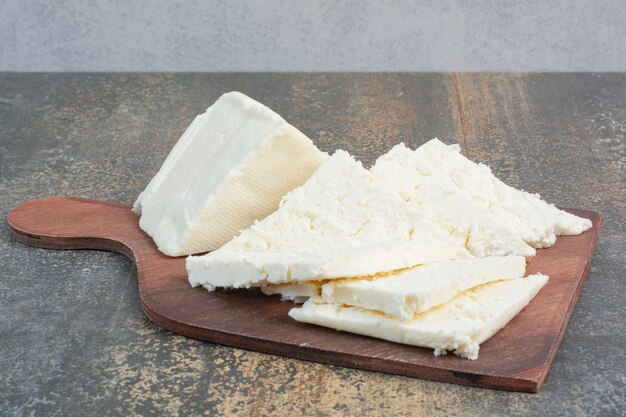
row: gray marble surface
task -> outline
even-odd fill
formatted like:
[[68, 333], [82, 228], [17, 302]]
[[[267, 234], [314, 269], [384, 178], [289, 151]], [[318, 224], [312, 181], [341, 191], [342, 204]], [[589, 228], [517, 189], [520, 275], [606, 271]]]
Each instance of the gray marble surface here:
[[617, 74], [400, 74], [0, 74], [0, 209], [3, 216], [20, 202], [46, 195], [80, 196], [130, 204], [149, 180], [191, 120], [225, 91], [240, 90], [270, 106], [312, 138], [325, 151], [344, 147], [367, 164], [400, 140], [414, 147], [435, 136], [449, 142], [456, 138], [470, 158], [488, 163], [503, 181], [537, 192], [560, 205], [601, 211], [604, 221], [591, 271], [545, 385], [539, 394], [514, 393], [466, 387], [307, 362], [200, 342], [164, 331], [145, 318], [138, 303], [135, 269], [130, 261], [119, 255], [94, 251], [55, 251], [29, 247], [12, 240], [5, 225], [0, 233], [0, 416], [198, 415], [481, 415], [592, 416], [623, 415], [626, 408], [626, 309], [624, 305], [626, 266], [626, 76]]
[[44, 0], [0, 0], [0, 71], [547, 71], [626, 71], [626, 3], [622, 0], [474, 1], [454, 0], [304, 0], [300, 1], [266, 0], [221, 1], [217, 0], [66, 0], [59, 2]]

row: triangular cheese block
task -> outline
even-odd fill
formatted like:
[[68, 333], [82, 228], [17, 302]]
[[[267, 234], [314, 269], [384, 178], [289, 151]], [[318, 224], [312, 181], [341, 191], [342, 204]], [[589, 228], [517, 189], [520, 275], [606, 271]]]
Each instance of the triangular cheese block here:
[[591, 222], [558, 209], [540, 199], [539, 195], [518, 190], [505, 184], [494, 176], [488, 167], [482, 164], [477, 164], [462, 156], [458, 145], [446, 145], [435, 138], [413, 151], [400, 143], [378, 159], [372, 169], [374, 175], [398, 191], [401, 196], [424, 212], [435, 222], [446, 228], [451, 235], [465, 242], [467, 249], [477, 257], [511, 255], [532, 256], [535, 248], [548, 247], [555, 243], [556, 235], [573, 235], [581, 233], [591, 227]]
[[241, 287], [260, 286], [270, 283], [294, 282], [355, 276], [364, 276], [413, 266], [438, 260], [469, 256], [462, 244], [449, 238], [448, 234], [431, 221], [412, 205], [382, 183], [344, 151], [336, 151], [305, 184], [287, 195], [277, 211], [244, 231], [221, 248], [204, 256], [187, 258], [187, 267], [190, 283], [194, 286], [201, 285], [211, 290], [217, 287]]
[[139, 226], [154, 239], [160, 251], [167, 255], [178, 256], [210, 251], [218, 248], [255, 221], [265, 217], [277, 209], [282, 196], [306, 181], [327, 157], [303, 134], [267, 107], [238, 92], [223, 94], [204, 114], [197, 116], [178, 141], [155, 176], [135, 202], [134, 211], [141, 215]]

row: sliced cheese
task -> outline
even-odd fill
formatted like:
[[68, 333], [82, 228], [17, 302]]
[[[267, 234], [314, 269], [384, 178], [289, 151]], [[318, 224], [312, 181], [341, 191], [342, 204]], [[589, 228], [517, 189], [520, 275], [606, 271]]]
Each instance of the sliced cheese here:
[[467, 359], [478, 359], [479, 345], [491, 337], [523, 309], [547, 282], [548, 276], [538, 274], [523, 278], [493, 282], [464, 292], [444, 304], [417, 315], [411, 320], [405, 321], [361, 308], [326, 303], [319, 297], [310, 298], [301, 308], [290, 309], [289, 316], [299, 321], [410, 345], [432, 348], [436, 356], [449, 351]]
[[295, 282], [370, 275], [440, 260], [468, 256], [462, 244], [451, 239], [446, 233], [395, 192], [391, 191], [345, 151], [336, 151], [305, 184], [288, 194], [277, 211], [242, 232], [235, 238], [219, 249], [203, 256], [192, 256], [187, 259], [187, 269], [192, 286], [202, 285], [209, 290], [219, 287], [242, 287], [261, 286], [271, 283]]
[[242, 230], [276, 210], [283, 195], [305, 182], [327, 157], [303, 134], [267, 107], [238, 92], [223, 94], [204, 114], [197, 116], [178, 141], [155, 176], [135, 202], [134, 211], [141, 215], [140, 227], [154, 239], [160, 251], [167, 255], [178, 256], [204, 252], [217, 249]]
[[265, 295], [280, 295], [282, 300], [288, 301], [292, 301], [296, 303], [302, 303], [311, 297], [320, 295], [322, 286], [322, 282], [312, 281], [307, 282], [294, 283], [280, 284], [272, 284], [262, 287], [261, 290]]
[[476, 256], [492, 256], [513, 255], [530, 256], [534, 254], [534, 248], [548, 247], [555, 243], [556, 235], [573, 235], [581, 233], [591, 227], [591, 222], [558, 209], [540, 199], [539, 194], [530, 194], [506, 185], [495, 177], [487, 166], [475, 163], [461, 155], [459, 145], [446, 145], [434, 138], [414, 151], [400, 143], [378, 159], [372, 170], [373, 174], [398, 191], [403, 198], [417, 206], [435, 222], [446, 228], [452, 236], [465, 242], [467, 249]]
[[470, 259], [466, 260], [447, 260], [390, 273], [380, 277], [375, 276], [367, 279], [346, 279], [328, 282], [322, 288], [322, 296], [327, 303], [342, 304], [361, 307], [365, 309], [374, 310], [406, 320], [413, 318], [415, 314], [426, 311], [451, 299], [460, 293], [474, 287], [493, 281], [523, 277], [525, 270], [525, 258], [518, 256], [507, 256]]

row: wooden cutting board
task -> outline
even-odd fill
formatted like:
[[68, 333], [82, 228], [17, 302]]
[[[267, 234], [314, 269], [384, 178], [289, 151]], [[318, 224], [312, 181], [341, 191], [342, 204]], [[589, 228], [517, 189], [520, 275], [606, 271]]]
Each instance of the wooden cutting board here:
[[128, 206], [77, 198], [50, 197], [26, 202], [8, 213], [8, 224], [15, 239], [33, 246], [56, 249], [96, 249], [117, 252], [130, 258], [137, 266], [140, 303], [146, 315], [165, 329], [193, 338], [257, 351], [344, 366], [474, 386], [518, 391], [537, 392], [546, 378], [589, 270], [601, 222], [599, 213], [585, 210], [565, 209], [575, 214], [592, 220], [594, 227], [580, 236], [560, 237], [552, 248], [539, 250], [527, 266], [527, 274], [539, 272], [550, 275], [550, 280], [531, 303], [502, 330], [481, 346], [478, 360], [470, 361], [451, 355], [435, 357], [432, 350], [398, 344], [296, 322], [286, 315], [292, 304], [262, 294], [257, 290], [239, 290], [208, 292], [201, 288], [192, 288], [188, 284], [184, 258], [171, 258], [160, 254], [151, 238], [138, 227], [138, 218]]

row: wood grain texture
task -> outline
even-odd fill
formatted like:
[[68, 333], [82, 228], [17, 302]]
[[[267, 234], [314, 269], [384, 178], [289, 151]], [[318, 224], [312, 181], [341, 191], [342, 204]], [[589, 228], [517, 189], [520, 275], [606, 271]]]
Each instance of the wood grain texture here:
[[552, 248], [540, 250], [527, 266], [527, 274], [539, 272], [550, 275], [550, 281], [530, 304], [502, 330], [481, 346], [480, 356], [477, 361], [469, 361], [452, 355], [434, 357], [431, 350], [397, 344], [296, 322], [286, 315], [292, 305], [263, 295], [257, 290], [218, 291], [210, 293], [201, 288], [192, 288], [188, 285], [184, 258], [172, 258], [161, 255], [151, 239], [138, 227], [138, 218], [128, 206], [75, 198], [49, 197], [24, 203], [11, 211], [7, 218], [13, 237], [26, 244], [52, 249], [99, 249], [121, 253], [134, 261], [137, 267], [140, 303], [146, 315], [164, 328], [192, 338], [259, 351], [338, 365], [467, 385], [516, 391], [537, 392], [545, 379], [589, 270], [601, 222], [600, 215], [592, 211], [568, 209], [572, 213], [591, 219], [594, 227], [580, 236], [560, 237]]

